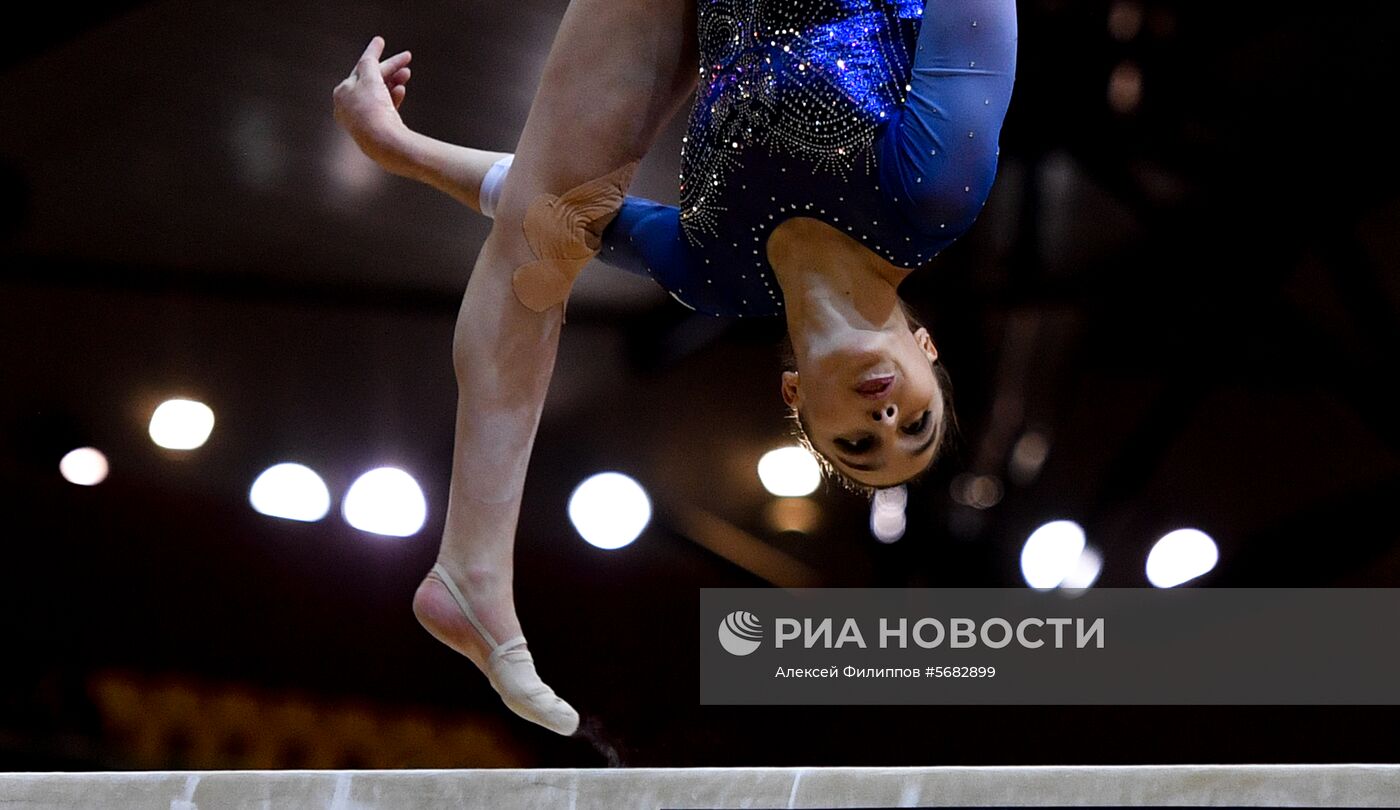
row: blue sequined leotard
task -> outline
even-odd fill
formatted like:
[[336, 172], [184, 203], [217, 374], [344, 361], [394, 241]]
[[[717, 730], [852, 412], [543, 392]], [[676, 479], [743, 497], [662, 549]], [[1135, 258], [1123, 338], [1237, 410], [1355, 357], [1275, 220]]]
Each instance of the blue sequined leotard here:
[[685, 305], [704, 313], [745, 317], [782, 314], [783, 296], [766, 257], [766, 240], [773, 228], [794, 215], [816, 218], [838, 228], [897, 266], [913, 268], [927, 262], [971, 226], [988, 195], [996, 171], [998, 138], [1014, 81], [1017, 29], [1013, 0], [697, 0], [701, 78], [683, 146], [679, 208], [631, 196], [605, 231], [599, 260], [652, 278]]

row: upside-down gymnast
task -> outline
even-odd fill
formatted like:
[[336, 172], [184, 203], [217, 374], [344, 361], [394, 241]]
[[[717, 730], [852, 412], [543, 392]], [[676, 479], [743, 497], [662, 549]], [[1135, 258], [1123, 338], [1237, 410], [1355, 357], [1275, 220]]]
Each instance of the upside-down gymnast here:
[[[936, 347], [896, 294], [899, 282], [972, 227], [996, 175], [999, 135], [1014, 83], [1017, 33], [1015, 0], [573, 0], [565, 13], [514, 155], [451, 145], [409, 130], [398, 113], [411, 74], [407, 50], [382, 61], [384, 42], [377, 36], [333, 95], [337, 119], [371, 158], [391, 172], [430, 184], [495, 220], [467, 284], [454, 335], [453, 355], [459, 390], [451, 486], [440, 555], [414, 596], [414, 613], [429, 632], [479, 666], [513, 712], [563, 735], [577, 731], [579, 714], [539, 679], [515, 613], [512, 586], [514, 538], [526, 469], [553, 366], [568, 293], [578, 273], [591, 257], [653, 279], [686, 307], [717, 316], [785, 316], [797, 366], [781, 376], [781, 395], [828, 473], [867, 491], [908, 481], [932, 464], [951, 417]], [[626, 195], [637, 163], [692, 90], [697, 91], [682, 152], [679, 208]]]

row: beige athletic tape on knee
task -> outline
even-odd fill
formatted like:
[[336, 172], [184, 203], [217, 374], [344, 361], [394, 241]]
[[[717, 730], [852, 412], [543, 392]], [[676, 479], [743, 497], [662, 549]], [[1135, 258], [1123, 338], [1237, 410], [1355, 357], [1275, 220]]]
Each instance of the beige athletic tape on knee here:
[[512, 286], [517, 299], [532, 311], [541, 312], [566, 301], [573, 284], [581, 270], [600, 248], [602, 232], [615, 216], [621, 205], [639, 161], [633, 161], [603, 176], [578, 185], [561, 195], [541, 194], [530, 204], [525, 215], [523, 227], [526, 240], [536, 260], [517, 268], [512, 277]]

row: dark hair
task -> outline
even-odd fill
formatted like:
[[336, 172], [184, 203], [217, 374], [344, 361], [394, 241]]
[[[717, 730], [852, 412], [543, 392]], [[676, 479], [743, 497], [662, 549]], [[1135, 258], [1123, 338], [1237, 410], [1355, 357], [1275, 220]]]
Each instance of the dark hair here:
[[[942, 450], [946, 441], [956, 430], [956, 419], [952, 405], [951, 380], [945, 368], [935, 359], [932, 366], [941, 406], [934, 430], [933, 449], [928, 466], [908, 479], [889, 486], [912, 483], [920, 479], [930, 469]], [[789, 408], [793, 437], [818, 460], [825, 477], [836, 480], [844, 489], [872, 498], [878, 488], [855, 479], [835, 466], [827, 456], [815, 446], [810, 437], [810, 431], [803, 415], [797, 408]], [[790, 336], [785, 335], [782, 347], [783, 367], [785, 371], [797, 371], [796, 358]], [[926, 327], [905, 301], [899, 298], [899, 303], [912, 332]]]

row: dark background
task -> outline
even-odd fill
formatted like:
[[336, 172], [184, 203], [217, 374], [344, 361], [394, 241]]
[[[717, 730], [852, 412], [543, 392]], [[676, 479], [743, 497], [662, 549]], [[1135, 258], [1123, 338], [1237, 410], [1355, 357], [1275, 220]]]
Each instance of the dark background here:
[[[953, 451], [910, 494], [906, 535], [887, 545], [869, 535], [867, 502], [829, 486], [812, 496], [808, 532], [783, 531], [753, 465], [788, 434], [778, 387], [780, 325], [700, 319], [642, 281], [598, 265], [576, 290], [534, 457], [517, 544], [516, 597], [542, 676], [587, 716], [584, 739], [562, 739], [510, 715], [476, 669], [416, 626], [410, 596], [435, 556], [446, 493], [455, 387], [449, 358], [453, 316], [487, 222], [449, 199], [369, 166], [332, 121], [330, 95], [373, 33], [414, 54], [406, 121], [438, 138], [504, 152], [513, 149], [565, 2], [162, 2], [34, 6], [0, 58], [0, 650], [0, 769], [992, 764], [1400, 761], [1396, 707], [699, 707], [695, 630], [699, 588], [783, 585], [1020, 587], [1019, 549], [1032, 528], [1056, 517], [1078, 520], [1105, 559], [1099, 586], [1145, 587], [1145, 552], [1164, 531], [1190, 525], [1220, 544], [1220, 565], [1194, 584], [1214, 586], [1400, 586], [1400, 387], [1400, 202], [1392, 111], [1397, 77], [1394, 5], [1021, 1], [1018, 77], [993, 195], [974, 229], [901, 289], [927, 319], [953, 379], [961, 431]], [[424, 483], [431, 518], [414, 538], [362, 535], [337, 516], [307, 526], [264, 518], [247, 505], [247, 487], [263, 467], [290, 458], [316, 467], [338, 497], [362, 469], [398, 463]], [[573, 486], [599, 469], [626, 470], [650, 490], [657, 516], [635, 544], [607, 553], [582, 542], [563, 511]], [[161, 452], [144, 434], [154, 404], [171, 395], [198, 396], [219, 416], [211, 442], [191, 454]], [[633, 193], [674, 202], [682, 121], [677, 119], [645, 163]], [[57, 458], [84, 443], [104, 449], [113, 472], [98, 488], [73, 487], [57, 475]], [[1013, 449], [1030, 433], [1049, 442], [1043, 467], [1013, 470]], [[998, 497], [968, 506], [967, 475], [979, 475]], [[750, 566], [754, 550], [779, 549], [790, 565]]]

